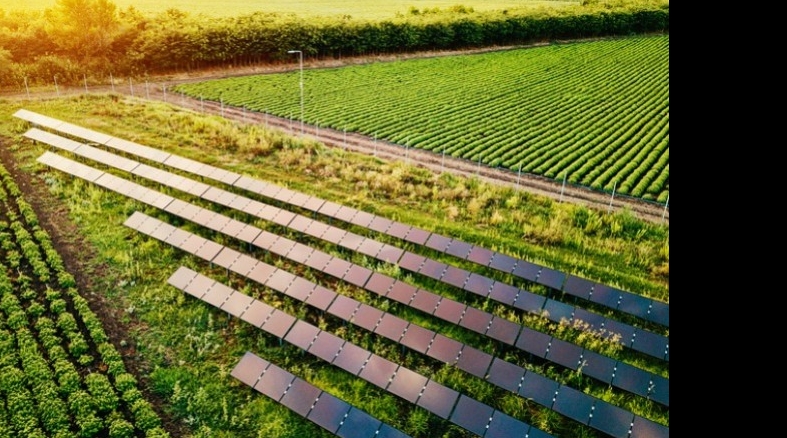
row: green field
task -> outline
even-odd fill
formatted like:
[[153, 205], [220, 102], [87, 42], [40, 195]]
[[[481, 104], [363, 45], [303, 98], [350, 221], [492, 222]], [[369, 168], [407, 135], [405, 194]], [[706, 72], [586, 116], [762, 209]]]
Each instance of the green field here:
[[[304, 118], [307, 123], [365, 134], [408, 147], [419, 148], [517, 172], [526, 172], [590, 188], [665, 203], [669, 195], [669, 35], [650, 37], [635, 37], [478, 54], [304, 71]], [[177, 90], [192, 96], [297, 119], [300, 115], [299, 71], [281, 74], [238, 77], [177, 86]]]
[[[79, 292], [103, 297], [112, 309], [111, 320], [125, 328], [146, 390], [158, 398], [163, 412], [189, 437], [293, 438], [330, 436], [325, 431], [230, 377], [229, 372], [246, 350], [254, 353], [415, 437], [471, 438], [466, 431], [395, 396], [168, 285], [165, 280], [181, 265], [187, 266], [347, 340], [558, 437], [602, 438], [603, 434], [452, 366], [402, 347], [324, 312], [123, 226], [123, 221], [138, 210], [308, 279], [337, 292], [406, 319], [512, 363], [664, 425], [669, 425], [669, 408], [569, 370], [534, 359], [526, 353], [372, 293], [269, 252], [250, 248], [229, 237], [35, 162], [50, 147], [21, 138], [29, 126], [10, 115], [23, 108], [320, 197], [541, 264], [669, 302], [669, 227], [637, 220], [625, 211], [609, 214], [447, 174], [440, 175], [400, 162], [388, 162], [293, 137], [257, 124], [245, 124], [188, 111], [169, 104], [107, 94], [58, 98], [0, 102], [0, 140], [13, 156], [15, 166], [34, 177], [30, 185], [41, 189], [36, 201], [78, 225], [78, 234], [85, 237], [79, 254], [96, 254], [85, 266], [103, 267], [92, 289]], [[314, 238], [169, 189], [142, 178], [132, 178], [139, 184], [226, 214], [381, 273], [478, 308], [668, 378], [669, 364], [623, 350], [591, 333], [526, 314]], [[24, 424], [0, 415], [0, 426], [14, 435]], [[11, 326], [14, 298], [5, 298], [1, 321]], [[456, 264], [456, 259], [404, 244], [407, 249]], [[545, 293], [538, 285], [515, 282], [511, 275], [495, 274], [495, 278]], [[80, 158], [83, 162], [129, 180], [130, 175]], [[6, 294], [26, 298], [21, 279]], [[27, 411], [27, 422], [45, 421], [46, 416]], [[7, 400], [0, 404], [0, 414], [10, 413], [15, 405]], [[349, 227], [356, 232], [394, 243], [372, 232]], [[15, 343], [2, 350], [13, 356]]]
[[[217, 1], [203, 0], [171, 0], [163, 2], [152, 0], [117, 0], [113, 2], [121, 9], [131, 6], [144, 13], [155, 14], [174, 8], [191, 13], [219, 17], [244, 15], [255, 12], [278, 13], [290, 13], [302, 16], [349, 16], [362, 19], [379, 19], [392, 18], [398, 14], [408, 14], [412, 7], [421, 10], [434, 8], [447, 9], [457, 5], [461, 5], [479, 11], [483, 11], [541, 6], [550, 7], [577, 4], [577, 1], [557, 0], [486, 1], [480, 0], [399, 0], [379, 2], [375, 1], [325, 0], [308, 0], [295, 2], [286, 0], [254, 0], [250, 1], [238, 0]], [[31, 0], [23, 2], [19, 1], [8, 5], [1, 5], [0, 9], [11, 11], [23, 10], [38, 11], [54, 7], [57, 1], [52, 0]]]

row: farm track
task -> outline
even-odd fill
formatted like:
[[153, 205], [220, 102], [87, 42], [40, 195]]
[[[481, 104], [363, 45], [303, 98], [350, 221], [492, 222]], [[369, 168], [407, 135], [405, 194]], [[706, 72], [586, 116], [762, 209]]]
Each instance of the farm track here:
[[[505, 169], [482, 166], [469, 161], [418, 149], [406, 149], [399, 145], [356, 134], [305, 124], [303, 134], [299, 121], [247, 110], [166, 92], [171, 87], [178, 84], [226, 77], [291, 71], [297, 68], [287, 64], [258, 67], [240, 67], [194, 73], [177, 77], [168, 77], [134, 86], [118, 85], [113, 87], [109, 85], [91, 86], [88, 93], [106, 93], [113, 92], [162, 101], [200, 113], [213, 114], [237, 121], [264, 124], [295, 136], [303, 135], [321, 142], [328, 146], [342, 148], [388, 160], [400, 160], [438, 172], [449, 171], [457, 175], [476, 177], [489, 183], [514, 187], [558, 200], [587, 206], [602, 211], [612, 211], [627, 209], [639, 218], [653, 222], [669, 224], [669, 208], [663, 205], [634, 198], [595, 191], [582, 187], [564, 185], [557, 181], [531, 174], [520, 174]], [[319, 61], [304, 62], [304, 68], [328, 68], [360, 63], [402, 59], [402, 54], [398, 56]], [[465, 51], [407, 55], [409, 57], [433, 57], [469, 52]], [[57, 95], [86, 93], [86, 88], [75, 87], [58, 91]], [[56, 93], [48, 92], [35, 94], [36, 97], [53, 97]], [[24, 93], [15, 93], [16, 98], [26, 98]], [[503, 50], [507, 48], [496, 48], [475, 51]]]

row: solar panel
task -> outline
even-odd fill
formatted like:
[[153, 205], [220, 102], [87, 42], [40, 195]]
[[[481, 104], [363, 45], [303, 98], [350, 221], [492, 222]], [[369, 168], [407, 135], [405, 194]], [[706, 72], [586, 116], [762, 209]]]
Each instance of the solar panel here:
[[322, 310], [326, 310], [333, 300], [337, 297], [336, 293], [324, 287], [317, 285], [307, 299], [306, 303], [318, 309]]
[[516, 266], [512, 273], [516, 276], [532, 281], [536, 281], [540, 272], [541, 272], [542, 267], [538, 265], [522, 260], [517, 260]]
[[517, 263], [517, 260], [507, 255], [500, 253], [495, 253], [489, 264], [492, 268], [508, 273], [512, 272]]
[[298, 215], [290, 222], [289, 227], [294, 230], [301, 232], [305, 232], [307, 228], [311, 225], [314, 220], [302, 215]]
[[618, 301], [622, 298], [619, 290], [603, 285], [596, 285], [589, 299], [594, 302], [614, 309], [617, 308]]
[[492, 288], [495, 282], [491, 279], [487, 277], [474, 273], [470, 273], [465, 285], [464, 284], [464, 289], [473, 293], [480, 296], [485, 297], [489, 295]]
[[280, 209], [279, 213], [272, 219], [273, 222], [282, 226], [287, 226], [295, 218], [295, 214], [286, 210]]
[[639, 416], [635, 416], [631, 427], [630, 436], [640, 438], [664, 438], [669, 437], [669, 428], [646, 418]]
[[343, 420], [342, 424], [336, 432], [336, 435], [342, 438], [373, 438], [376, 432], [380, 427], [382, 423], [365, 412], [353, 407], [349, 411], [346, 418]]
[[253, 280], [260, 284], [264, 285], [276, 269], [272, 266], [265, 263], [259, 262], [251, 269], [247, 275], [248, 278]]
[[462, 303], [448, 299], [442, 299], [439, 303], [434, 311], [434, 315], [442, 319], [450, 322], [454, 324], [458, 324], [464, 315], [465, 309], [469, 307]]
[[520, 396], [530, 399], [546, 407], [551, 408], [553, 403], [554, 396], [560, 385], [556, 382], [529, 370], [525, 375], [518, 392]]
[[382, 296], [385, 296], [390, 288], [394, 283], [395, 279], [386, 275], [374, 272], [369, 279], [366, 284], [366, 289], [370, 291], [374, 292]]
[[362, 288], [365, 287], [365, 284], [372, 274], [372, 271], [369, 269], [358, 265], [352, 264], [347, 271], [343, 278], [344, 281]]
[[404, 239], [412, 227], [409, 225], [399, 222], [394, 222], [388, 229], [386, 233], [391, 236], [397, 238]]
[[341, 350], [334, 360], [333, 364], [349, 372], [354, 375], [357, 375], [361, 370], [366, 360], [370, 357], [371, 353], [349, 342], [344, 344]]
[[433, 313], [437, 305], [440, 301], [442, 297], [438, 295], [423, 289], [419, 289], [413, 297], [409, 305], [409, 306], [420, 310], [431, 315]]
[[441, 281], [449, 284], [459, 288], [463, 288], [466, 281], [469, 276], [469, 271], [452, 266], [448, 266], [441, 280]]
[[379, 260], [389, 263], [397, 263], [405, 252], [401, 249], [391, 245], [385, 244], [381, 250], [378, 253], [376, 257]]
[[495, 410], [486, 432], [483, 438], [500, 438], [523, 437], [528, 436], [527, 434], [531, 427], [527, 424], [499, 411]]
[[279, 338], [283, 338], [295, 322], [296, 318], [288, 314], [277, 309], [275, 309], [270, 315], [265, 323], [263, 324], [262, 329]]
[[448, 419], [459, 396], [458, 392], [432, 380], [428, 380], [422, 394], [418, 399], [416, 404], [430, 412], [444, 419]]
[[408, 436], [399, 430], [392, 427], [384, 423], [380, 427], [375, 438], [407, 438]]
[[351, 222], [353, 217], [358, 213], [358, 210], [346, 206], [342, 206], [336, 213], [335, 217], [340, 220], [346, 222]]
[[545, 357], [548, 360], [573, 369], [577, 369], [583, 354], [583, 348], [577, 345], [557, 338], [552, 338], [549, 349]]
[[233, 377], [239, 380], [249, 386], [254, 386], [259, 378], [270, 364], [271, 363], [249, 352], [246, 352], [240, 361], [233, 369], [230, 374]]
[[287, 238], [283, 237], [279, 237], [268, 249], [273, 253], [283, 257], [286, 257], [289, 251], [295, 246], [296, 242]]
[[570, 321], [572, 320], [575, 307], [557, 300], [547, 299], [544, 306], [543, 310], [547, 312], [549, 319], [553, 321], [559, 322], [563, 320]]
[[582, 365], [582, 373], [599, 380], [604, 383], [611, 383], [616, 363], [615, 361], [590, 350], [586, 350], [583, 352]]
[[354, 251], [357, 248], [363, 243], [364, 237], [357, 234], [351, 232], [347, 232], [339, 243], [339, 245], [346, 248]]
[[294, 281], [288, 287], [285, 292], [288, 296], [292, 297], [300, 301], [305, 301], [312, 292], [316, 286], [316, 284], [301, 277], [296, 277]]
[[494, 316], [486, 333], [487, 336], [512, 346], [515, 342], [522, 326], [521, 325], [496, 316]]
[[545, 357], [550, 342], [552, 338], [546, 334], [527, 327], [523, 326], [516, 343], [517, 347], [534, 355], [540, 358]]
[[491, 420], [494, 409], [464, 395], [460, 395], [459, 399], [451, 416], [451, 421], [478, 435], [483, 436], [486, 431], [486, 427]]
[[378, 232], [385, 233], [388, 229], [393, 223], [391, 220], [380, 216], [375, 216], [372, 222], [368, 224], [367, 228]]
[[318, 388], [297, 377], [292, 383], [291, 387], [289, 388], [281, 399], [280, 403], [300, 415], [306, 417], [322, 391]]
[[498, 386], [513, 392], [517, 392], [523, 379], [526, 370], [519, 366], [495, 357], [488, 371], [488, 380]]
[[221, 283], [215, 283], [209, 290], [201, 299], [206, 302], [216, 307], [220, 307], [226, 300], [230, 295], [233, 292], [231, 288]]
[[229, 268], [237, 258], [241, 256], [241, 253], [233, 249], [227, 247], [223, 247], [212, 261], [219, 266], [226, 268]]
[[460, 319], [459, 325], [478, 333], [485, 334], [493, 316], [492, 314], [477, 309], [471, 306], [467, 306], [461, 320]]
[[301, 193], [297, 192], [287, 201], [292, 205], [296, 206], [297, 207], [301, 207], [307, 202], [311, 199], [311, 196]]
[[401, 281], [396, 280], [392, 285], [389, 291], [385, 297], [408, 305], [418, 290], [416, 287]]
[[453, 364], [457, 361], [460, 351], [462, 350], [463, 344], [457, 341], [440, 334], [436, 334], [429, 348], [426, 353], [429, 356], [448, 364]]
[[330, 363], [331, 363], [341, 349], [345, 342], [343, 339], [331, 333], [322, 330], [308, 349], [308, 352]]
[[552, 269], [545, 267], [543, 267], [540, 272], [537, 281], [538, 283], [558, 290], [562, 289], [563, 282], [565, 281], [566, 275], [565, 273]]
[[322, 271], [323, 269], [333, 257], [321, 251], [315, 250], [307, 260], [305, 264], [310, 267]]
[[285, 391], [295, 379], [294, 375], [278, 367], [269, 366], [254, 386], [254, 389], [278, 402], [284, 394]]
[[320, 329], [302, 320], [296, 320], [284, 338], [288, 342], [304, 350], [308, 350], [310, 346], [320, 332]]
[[301, 206], [310, 211], [317, 212], [322, 206], [326, 201], [317, 197], [312, 196]]
[[323, 272], [327, 273], [331, 275], [340, 279], [350, 270], [351, 264], [347, 261], [337, 257], [333, 257], [323, 269]]
[[564, 385], [560, 389], [555, 399], [552, 409], [574, 420], [586, 425], [589, 423], [590, 417], [594, 402], [592, 397], [574, 389]]
[[197, 274], [193, 271], [187, 268], [183, 267], [179, 267], [168, 279], [168, 283], [179, 289], [185, 289], [188, 284], [195, 278]]
[[385, 313], [381, 319], [374, 332], [394, 341], [398, 342], [408, 324], [409, 323], [405, 320], [389, 313]]
[[287, 258], [298, 263], [304, 264], [311, 256], [315, 250], [315, 249], [309, 246], [296, 242], [289, 250], [286, 255]]
[[630, 426], [634, 420], [634, 414], [614, 405], [607, 403], [602, 403], [597, 401], [594, 405], [591, 417], [588, 424], [595, 429], [603, 432], [615, 438], [628, 438]]
[[331, 217], [335, 217], [336, 214], [342, 206], [338, 204], [331, 201], [325, 201], [322, 205], [318, 211], [318, 213]]
[[435, 335], [435, 332], [414, 324], [410, 324], [407, 328], [402, 337], [400, 343], [420, 353], [425, 353]]
[[645, 396], [648, 394], [650, 380], [650, 376], [642, 372], [642, 370], [624, 362], [617, 362], [612, 381], [612, 385], [628, 390], [633, 393]]
[[265, 322], [272, 312], [274, 308], [258, 300], [254, 300], [245, 312], [241, 315], [241, 319], [258, 328]]
[[351, 223], [355, 225], [366, 228], [375, 218], [373, 214], [363, 211], [359, 211], [353, 218]]
[[471, 244], [458, 240], [454, 239], [444, 251], [449, 254], [457, 257], [463, 259], [467, 256], [472, 248]]
[[655, 375], [650, 375], [651, 381], [649, 391], [648, 398], [669, 407], [669, 380], [661, 376]]
[[649, 320], [668, 327], [669, 325], [669, 305], [666, 303], [654, 300], [651, 305], [649, 316]]
[[373, 384], [383, 389], [386, 389], [388, 385], [399, 365], [380, 356], [372, 354], [367, 362], [364, 366], [359, 375], [361, 377]]
[[426, 257], [410, 252], [405, 252], [399, 260], [398, 264], [402, 268], [413, 272], [417, 272], [426, 259]]
[[424, 262], [420, 269], [418, 273], [434, 279], [440, 279], [444, 271], [447, 267], [446, 263], [442, 263], [432, 259], [427, 258]]
[[457, 363], [457, 367], [477, 377], [484, 378], [493, 358], [490, 354], [484, 352], [465, 345], [460, 354]]
[[494, 256], [494, 252], [488, 249], [478, 246], [473, 246], [467, 256], [467, 260], [471, 261], [478, 264], [482, 266], [488, 266]]
[[589, 328], [594, 329], [599, 329], [605, 324], [606, 318], [601, 315], [587, 311], [587, 310], [578, 307], [574, 309], [573, 321], [582, 321], [589, 324]]
[[247, 295], [237, 292], [231, 294], [221, 307], [221, 309], [225, 311], [234, 316], [239, 317], [246, 310], [253, 300], [253, 298]]
[[540, 315], [545, 306], [547, 301], [548, 301], [546, 297], [524, 290], [519, 290], [518, 295], [513, 305], [516, 308]]
[[350, 409], [351, 405], [343, 401], [328, 393], [324, 392], [319, 397], [319, 399], [309, 413], [307, 418], [321, 427], [334, 434], [339, 427], [341, 422]]
[[411, 403], [415, 403], [428, 380], [427, 378], [410, 370], [400, 366], [396, 373], [388, 388], [388, 391], [406, 400]]
[[339, 244], [344, 237], [347, 231], [334, 227], [330, 227], [322, 234], [321, 238], [331, 243], [335, 244]]
[[428, 240], [424, 243], [428, 247], [434, 249], [442, 253], [448, 247], [451, 242], [451, 239], [447, 237], [438, 234], [432, 233]]
[[362, 303], [361, 303], [352, 319], [352, 323], [370, 331], [373, 331], [384, 312], [372, 306]]
[[504, 304], [512, 305], [515, 301], [520, 290], [515, 287], [502, 282], [494, 282], [494, 283], [489, 293], [489, 297], [495, 300]]
[[651, 332], [643, 330], [637, 330], [633, 339], [632, 348], [658, 358], [665, 358], [668, 349], [669, 339], [664, 336]]
[[595, 283], [587, 279], [572, 275], [568, 275], [562, 291], [574, 296], [585, 299], [588, 299], [592, 290], [595, 285]]
[[405, 238], [406, 241], [414, 243], [419, 245], [423, 245], [429, 237], [431, 233], [427, 231], [413, 227], [410, 231]]
[[294, 281], [296, 277], [295, 275], [281, 269], [276, 269], [270, 276], [264, 284], [274, 290], [281, 292], [285, 291], [289, 286]]
[[356, 251], [374, 258], [382, 248], [384, 244], [375, 240], [367, 238], [357, 247]]
[[350, 319], [355, 310], [359, 306], [360, 302], [340, 294], [338, 294], [327, 311], [332, 314], [346, 321]]

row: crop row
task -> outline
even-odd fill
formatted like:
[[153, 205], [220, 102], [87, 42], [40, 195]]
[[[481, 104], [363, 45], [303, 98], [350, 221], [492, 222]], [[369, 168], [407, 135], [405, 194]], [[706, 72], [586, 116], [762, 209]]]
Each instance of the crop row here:
[[[663, 202], [669, 197], [668, 160], [661, 160], [669, 145], [669, 35], [650, 37], [637, 37], [438, 58], [304, 71], [304, 120], [310, 124], [364, 134], [408, 148], [418, 148], [513, 171], [521, 171], [610, 192], [616, 185], [618, 193]], [[177, 91], [191, 96], [295, 119], [300, 119], [299, 72], [270, 75], [231, 78], [177, 86]]]
[[0, 266], [0, 404], [6, 411], [0, 417], [0, 436], [51, 437], [94, 436], [127, 437], [133, 436], [166, 437], [160, 418], [138, 388], [136, 379], [127, 372], [121, 355], [110, 342], [100, 320], [77, 290], [75, 278], [65, 270], [63, 261], [45, 230], [40, 227], [37, 216], [6, 169], [0, 166], [1, 183], [0, 190], [0, 232]]

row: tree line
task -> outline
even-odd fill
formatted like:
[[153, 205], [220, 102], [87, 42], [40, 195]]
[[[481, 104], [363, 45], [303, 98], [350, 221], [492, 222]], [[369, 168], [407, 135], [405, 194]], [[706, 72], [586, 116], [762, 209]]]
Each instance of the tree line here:
[[109, 0], [57, 0], [54, 7], [40, 12], [0, 12], [0, 87], [58, 83], [74, 85], [87, 81], [104, 83], [111, 77], [136, 77], [212, 67], [275, 63], [291, 58], [286, 50], [301, 49], [305, 57], [333, 58], [437, 50], [452, 50], [503, 45], [516, 45], [555, 40], [618, 36], [669, 31], [669, 0], [586, 0], [573, 6], [554, 8], [527, 8], [482, 12], [460, 6], [444, 9], [411, 10], [389, 20], [359, 20], [346, 16], [316, 18], [263, 12], [224, 18], [207, 17], [173, 9], [147, 16], [133, 7], [120, 9]]

